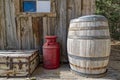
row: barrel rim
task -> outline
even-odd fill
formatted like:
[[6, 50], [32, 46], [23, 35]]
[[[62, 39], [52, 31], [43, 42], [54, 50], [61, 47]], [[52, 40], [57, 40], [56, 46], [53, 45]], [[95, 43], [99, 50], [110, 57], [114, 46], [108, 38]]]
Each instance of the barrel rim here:
[[106, 69], [108, 66], [109, 65], [97, 67], [82, 67], [79, 65], [69, 62], [70, 65], [76, 67], [80, 69], [91, 70], [95, 70]]
[[85, 27], [71, 27], [70, 26], [69, 31], [73, 31], [86, 30], [109, 30], [108, 26], [99, 26], [95, 27], [97, 26], [87, 27], [83, 26]]
[[87, 16], [82, 16], [75, 19], [73, 19], [69, 22], [72, 23], [85, 22], [90, 22], [97, 21], [101, 21], [108, 22], [107, 18], [102, 15], [85, 15]]

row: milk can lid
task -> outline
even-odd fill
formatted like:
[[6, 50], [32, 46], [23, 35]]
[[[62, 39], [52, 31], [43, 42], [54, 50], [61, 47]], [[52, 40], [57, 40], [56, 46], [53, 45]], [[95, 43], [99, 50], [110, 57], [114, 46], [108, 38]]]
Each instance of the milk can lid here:
[[46, 39], [53, 39], [57, 38], [57, 36], [45, 36]]

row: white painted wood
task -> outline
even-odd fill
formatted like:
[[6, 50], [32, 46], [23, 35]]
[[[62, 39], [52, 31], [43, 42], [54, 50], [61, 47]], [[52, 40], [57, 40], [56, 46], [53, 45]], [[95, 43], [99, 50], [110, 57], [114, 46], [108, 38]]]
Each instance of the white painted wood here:
[[37, 3], [37, 12], [50, 12], [50, 7], [51, 9], [50, 4], [50, 0], [40, 0], [39, 2], [39, 0], [35, 3]]
[[[94, 58], [105, 57], [109, 57], [110, 53], [110, 36], [109, 32], [108, 23], [106, 19], [102, 16], [94, 16], [88, 15], [90, 16], [85, 17], [72, 20], [70, 24], [68, 35], [67, 44], [67, 48], [68, 54], [70, 54], [74, 56], [82, 57], [86, 57], [85, 59], [78, 59], [75, 57], [71, 57], [68, 55], [69, 56], [69, 60], [71, 68], [72, 69], [78, 72], [89, 74], [100, 74], [105, 72], [109, 61], [109, 58], [101, 60], [87, 60], [86, 58]], [[102, 37], [103, 35], [103, 38], [96, 38], [98, 37]], [[83, 37], [81, 39], [81, 36], [85, 36]], [[84, 37], [87, 37], [85, 40]], [[95, 28], [98, 27], [100, 28]], [[107, 37], [109, 38], [104, 38]]]

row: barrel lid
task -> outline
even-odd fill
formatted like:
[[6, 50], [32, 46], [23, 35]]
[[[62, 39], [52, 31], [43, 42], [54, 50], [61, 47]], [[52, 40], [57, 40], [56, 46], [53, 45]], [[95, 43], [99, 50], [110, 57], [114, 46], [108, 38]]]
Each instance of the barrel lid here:
[[107, 21], [107, 18], [103, 17], [105, 16], [99, 15], [88, 15], [80, 17], [79, 17], [75, 19], [72, 19], [71, 22], [87, 22], [100, 21]]

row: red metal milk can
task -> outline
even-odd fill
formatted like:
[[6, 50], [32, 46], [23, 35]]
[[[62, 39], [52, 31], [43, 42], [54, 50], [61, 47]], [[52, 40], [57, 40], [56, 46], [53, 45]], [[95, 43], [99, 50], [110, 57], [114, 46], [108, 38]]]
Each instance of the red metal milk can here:
[[58, 43], [56, 42], [56, 38], [58, 37], [54, 36], [47, 36], [45, 37], [46, 41], [46, 42], [43, 46], [43, 67], [47, 69], [54, 69], [59, 67], [60, 63], [59, 64], [60, 60], [60, 47]]

